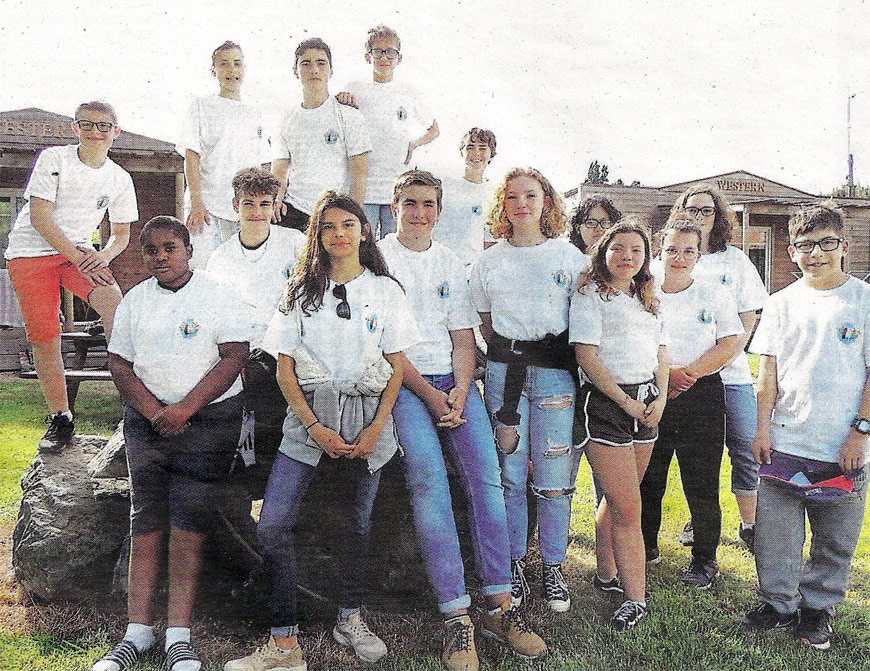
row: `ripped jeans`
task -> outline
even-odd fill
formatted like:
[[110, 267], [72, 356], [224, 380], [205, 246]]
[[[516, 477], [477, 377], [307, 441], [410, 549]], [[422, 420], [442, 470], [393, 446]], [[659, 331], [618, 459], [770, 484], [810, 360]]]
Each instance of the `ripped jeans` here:
[[[512, 560], [526, 556], [528, 515], [526, 492], [530, 460], [532, 464], [532, 489], [536, 495], [540, 548], [543, 562], [554, 564], [565, 560], [574, 485], [571, 481], [572, 465], [572, 432], [575, 391], [575, 383], [567, 370], [528, 366], [523, 390], [518, 407], [520, 418], [518, 447], [510, 455], [498, 448], [508, 523], [508, 534]], [[507, 364], [488, 360], [485, 381], [485, 402], [491, 417], [501, 407], [504, 395], [504, 384]], [[494, 426], [500, 424], [493, 418]]]

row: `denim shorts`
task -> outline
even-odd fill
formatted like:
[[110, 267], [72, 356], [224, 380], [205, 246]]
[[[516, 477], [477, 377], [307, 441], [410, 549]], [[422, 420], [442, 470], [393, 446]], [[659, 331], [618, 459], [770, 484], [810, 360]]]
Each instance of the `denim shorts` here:
[[[629, 447], [636, 443], [654, 443], [658, 437], [658, 428], [646, 426], [626, 413], [619, 405], [591, 384], [585, 384], [578, 393], [575, 408], [576, 418], [575, 427], [578, 433], [574, 437], [574, 445], [584, 445], [590, 441], [605, 445], [625, 447]], [[626, 394], [648, 405], [658, 397], [659, 391], [652, 381], [630, 385], [618, 385]]]

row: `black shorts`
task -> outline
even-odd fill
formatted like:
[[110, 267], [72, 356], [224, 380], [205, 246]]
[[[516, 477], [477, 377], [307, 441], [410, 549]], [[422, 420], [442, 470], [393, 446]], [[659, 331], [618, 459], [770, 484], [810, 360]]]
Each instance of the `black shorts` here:
[[[658, 437], [658, 428], [648, 427], [629, 415], [615, 402], [601, 392], [593, 385], [588, 383], [583, 385], [578, 394], [575, 406], [575, 445], [584, 445], [589, 441], [606, 445], [627, 447], [637, 443], [654, 443]], [[660, 392], [651, 379], [646, 383], [630, 385], [618, 385], [626, 394], [648, 405], [658, 398]]]
[[241, 394], [207, 406], [190, 418], [190, 427], [179, 436], [164, 437], [154, 430], [149, 420], [136, 410], [128, 406], [124, 407], [124, 437], [130, 476], [131, 515], [131, 533], [138, 534], [168, 530], [169, 526], [188, 531], [206, 531], [223, 494], [223, 484], [233, 462], [241, 431], [242, 399]]

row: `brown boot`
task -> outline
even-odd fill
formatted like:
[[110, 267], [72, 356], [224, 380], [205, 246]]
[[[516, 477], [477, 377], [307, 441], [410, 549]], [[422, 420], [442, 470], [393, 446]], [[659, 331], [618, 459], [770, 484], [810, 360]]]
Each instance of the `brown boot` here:
[[507, 646], [517, 655], [525, 659], [532, 660], [543, 658], [548, 652], [546, 644], [540, 636], [534, 632], [518, 607], [505, 610], [507, 604], [503, 604], [492, 614], [487, 610], [483, 611], [481, 632], [483, 636], [496, 640]]
[[441, 658], [444, 665], [449, 671], [478, 671], [479, 663], [474, 641], [474, 627], [468, 615], [462, 615], [450, 619], [445, 623], [444, 642]]

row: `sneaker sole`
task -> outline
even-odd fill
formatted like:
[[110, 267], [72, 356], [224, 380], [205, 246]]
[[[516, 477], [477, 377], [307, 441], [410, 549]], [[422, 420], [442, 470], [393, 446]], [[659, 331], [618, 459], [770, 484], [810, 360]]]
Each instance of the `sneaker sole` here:
[[601, 586], [596, 584], [592, 584], [595, 590], [601, 593], [605, 594], [620, 593], [624, 593], [624, 589], [620, 587], [610, 586]]
[[566, 612], [570, 609], [571, 603], [570, 599], [566, 600], [552, 600], [547, 602], [547, 607], [550, 611], [558, 613], [562, 613]]
[[616, 624], [611, 623], [611, 627], [614, 631], [618, 632], [622, 632], [627, 631], [635, 626], [642, 620], [647, 616], [645, 614], [634, 621], [628, 624], [624, 627], [615, 625]]
[[490, 631], [483, 627], [481, 627], [479, 631], [483, 637], [496, 642], [502, 645], [512, 652], [516, 656], [526, 660], [531, 661], [542, 659], [547, 656], [549, 651], [546, 649], [541, 653], [537, 655], [527, 655], [520, 652], [511, 647], [507, 641], [496, 633]]
[[511, 606], [515, 608], [521, 606], [524, 600], [523, 597], [519, 597], [519, 598], [511, 596]]
[[350, 640], [335, 628], [334, 628], [332, 632], [334, 640], [341, 645], [345, 647], [349, 647], [354, 653], [356, 657], [365, 662], [370, 663], [376, 662], [386, 655], [386, 651], [382, 654], [376, 656], [366, 655], [354, 648]]
[[827, 650], [831, 647], [831, 643], [830, 639], [822, 643], [815, 643], [811, 642], [808, 638], [801, 637], [800, 640], [802, 643], [812, 647], [819, 650]]
[[748, 620], [744, 617], [739, 617], [734, 620], [735, 624], [746, 627], [746, 628], [758, 631], [771, 631], [783, 629], [787, 629], [793, 627], [797, 624], [797, 620], [785, 622], [780, 621], [772, 626], [766, 626], [754, 623]]
[[704, 591], [709, 590], [712, 586], [713, 582], [712, 580], [705, 584], [698, 584], [682, 582], [683, 586], [689, 589]]

